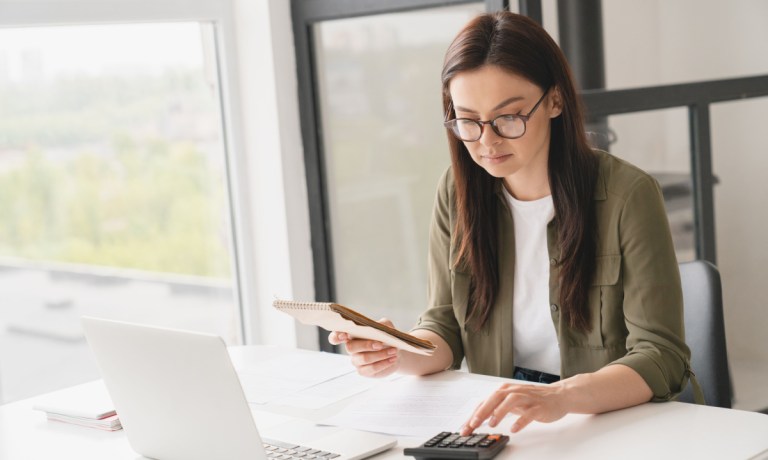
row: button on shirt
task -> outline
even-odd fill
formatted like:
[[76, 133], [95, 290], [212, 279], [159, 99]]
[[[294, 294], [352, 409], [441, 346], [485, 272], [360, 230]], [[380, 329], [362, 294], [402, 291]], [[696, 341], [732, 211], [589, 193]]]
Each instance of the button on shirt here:
[[505, 188], [504, 195], [511, 211], [514, 223], [515, 255], [513, 313], [513, 339], [514, 359], [517, 366], [533, 369], [551, 374], [560, 375], [560, 352], [550, 310], [555, 311], [555, 306], [550, 307], [549, 295], [550, 260], [547, 244], [547, 224], [554, 218], [554, 205], [551, 195], [537, 200], [529, 201], [521, 201], [514, 198]]

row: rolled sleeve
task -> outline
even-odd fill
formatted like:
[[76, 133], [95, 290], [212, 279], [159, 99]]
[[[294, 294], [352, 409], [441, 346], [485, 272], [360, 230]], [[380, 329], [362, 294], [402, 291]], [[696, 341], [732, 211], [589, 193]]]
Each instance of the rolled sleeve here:
[[463, 360], [464, 352], [461, 337], [461, 328], [453, 310], [452, 282], [450, 253], [452, 228], [451, 215], [451, 182], [452, 174], [449, 168], [443, 175], [440, 181], [433, 211], [429, 234], [428, 265], [429, 278], [428, 291], [428, 308], [420, 317], [413, 330], [422, 329], [431, 331], [442, 337], [450, 347], [453, 355], [453, 368], [458, 368]]
[[683, 304], [680, 276], [661, 192], [657, 182], [648, 176], [643, 176], [631, 189], [621, 213], [619, 224], [619, 235], [621, 240], [625, 322], [628, 333], [626, 341], [627, 354], [611, 364], [624, 364], [636, 371], [646, 382], [653, 392], [653, 401], [665, 401], [673, 398], [681, 392], [686, 384], [690, 367], [690, 351], [684, 341]]

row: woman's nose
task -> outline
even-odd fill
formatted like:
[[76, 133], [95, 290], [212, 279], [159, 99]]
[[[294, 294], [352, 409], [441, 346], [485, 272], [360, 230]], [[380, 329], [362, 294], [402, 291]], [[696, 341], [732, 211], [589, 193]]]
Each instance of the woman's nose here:
[[499, 143], [503, 140], [495, 131], [490, 123], [482, 125], [481, 136], [479, 140], [480, 143], [486, 146], [490, 146], [495, 145]]

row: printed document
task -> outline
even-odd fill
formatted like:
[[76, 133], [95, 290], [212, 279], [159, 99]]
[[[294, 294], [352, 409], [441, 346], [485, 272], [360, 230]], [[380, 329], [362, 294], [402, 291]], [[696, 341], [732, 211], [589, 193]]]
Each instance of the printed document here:
[[307, 359], [306, 354], [281, 355], [248, 361], [237, 359], [232, 359], [248, 402], [254, 404], [265, 404], [294, 394], [302, 390], [356, 371], [348, 356], [329, 353], [313, 353], [311, 359]]
[[442, 431], [458, 431], [461, 426], [469, 417], [480, 402], [499, 386], [498, 382], [465, 379], [435, 380], [409, 376], [377, 387], [357, 399], [337, 414], [321, 421], [322, 424], [359, 429], [395, 435], [406, 435], [428, 437]]

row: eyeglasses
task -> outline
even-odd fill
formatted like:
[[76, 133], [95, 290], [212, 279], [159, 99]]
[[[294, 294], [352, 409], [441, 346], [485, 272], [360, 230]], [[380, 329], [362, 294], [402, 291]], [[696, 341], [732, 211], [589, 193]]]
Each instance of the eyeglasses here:
[[526, 115], [510, 114], [503, 114], [489, 121], [476, 120], [467, 118], [456, 118], [444, 122], [444, 126], [450, 129], [454, 136], [463, 141], [468, 142], [473, 142], [477, 141], [482, 137], [483, 129], [483, 125], [490, 125], [494, 132], [499, 136], [508, 139], [514, 139], [522, 137], [526, 131], [526, 124], [536, 111], [550, 89], [546, 89], [542, 95], [530, 112]]

